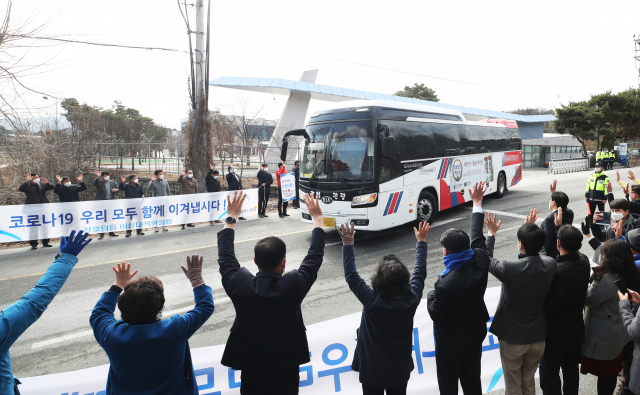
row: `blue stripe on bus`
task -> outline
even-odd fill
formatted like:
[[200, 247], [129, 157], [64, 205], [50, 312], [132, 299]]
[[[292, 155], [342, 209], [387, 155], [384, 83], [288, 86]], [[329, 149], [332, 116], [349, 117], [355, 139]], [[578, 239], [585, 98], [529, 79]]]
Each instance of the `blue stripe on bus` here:
[[395, 194], [392, 193], [390, 196], [384, 212], [383, 216], [386, 216], [388, 213], [388, 211], [392, 201]]
[[401, 198], [402, 198], [403, 193], [402, 190], [399, 194], [395, 207], [393, 214], [397, 212], [400, 205]]
[[437, 179], [438, 179], [442, 178], [440, 176], [442, 173], [442, 171], [445, 159], [444, 161], [444, 158], [441, 162], [441, 165], [438, 172]]

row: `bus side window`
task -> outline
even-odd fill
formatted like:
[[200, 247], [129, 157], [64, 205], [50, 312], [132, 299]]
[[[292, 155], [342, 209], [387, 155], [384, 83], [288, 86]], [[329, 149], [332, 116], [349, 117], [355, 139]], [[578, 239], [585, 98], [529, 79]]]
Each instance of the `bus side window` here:
[[460, 143], [457, 126], [458, 125], [450, 124], [433, 123], [432, 128], [435, 144], [435, 149], [436, 157], [449, 156], [453, 156], [458, 155], [460, 148]]
[[[400, 175], [399, 166], [400, 168], [399, 157], [399, 143], [396, 131], [395, 121], [389, 121], [385, 120], [383, 121], [379, 121], [379, 124], [387, 124], [389, 127], [389, 137], [394, 138], [393, 151], [392, 157], [385, 157], [379, 156], [380, 160], [380, 169], [379, 182], [382, 183], [396, 178]], [[384, 133], [378, 133], [378, 141], [380, 142], [384, 136]]]
[[400, 146], [400, 161], [426, 159], [435, 157], [435, 147], [433, 135], [431, 128], [431, 124], [423, 122], [416, 122], [396, 121], [398, 139]]

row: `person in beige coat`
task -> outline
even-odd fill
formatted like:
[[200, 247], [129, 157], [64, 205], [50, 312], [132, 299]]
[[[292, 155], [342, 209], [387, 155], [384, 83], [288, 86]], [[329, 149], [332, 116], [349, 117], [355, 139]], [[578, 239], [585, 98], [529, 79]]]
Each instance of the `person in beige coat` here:
[[[194, 194], [198, 193], [198, 185], [197, 181], [193, 176], [193, 170], [182, 170], [180, 175], [177, 181], [181, 184], [181, 195]], [[195, 224], [189, 223], [185, 225], [189, 227], [195, 227]], [[185, 226], [183, 223], [182, 229], [185, 229]]]
[[622, 320], [619, 309], [619, 300], [615, 283], [618, 278], [630, 289], [637, 289], [640, 285], [640, 273], [634, 262], [631, 250], [625, 242], [618, 239], [612, 239], [604, 243], [601, 248], [601, 258], [599, 266], [594, 268], [585, 302], [585, 341], [582, 349], [581, 374], [589, 373], [598, 377], [597, 389], [599, 395], [612, 395], [616, 387], [618, 374], [622, 369], [622, 351], [624, 347], [630, 340]]

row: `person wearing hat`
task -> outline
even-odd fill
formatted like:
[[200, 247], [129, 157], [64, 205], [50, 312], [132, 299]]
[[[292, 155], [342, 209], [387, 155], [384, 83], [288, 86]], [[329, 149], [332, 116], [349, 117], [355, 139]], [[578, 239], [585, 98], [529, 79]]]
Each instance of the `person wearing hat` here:
[[604, 172], [604, 164], [600, 161], [598, 161], [595, 166], [595, 172], [590, 175], [586, 186], [585, 199], [589, 206], [589, 215], [593, 217], [597, 205], [599, 211], [604, 211], [604, 206], [607, 200], [606, 191], [607, 186], [610, 182], [608, 177]]

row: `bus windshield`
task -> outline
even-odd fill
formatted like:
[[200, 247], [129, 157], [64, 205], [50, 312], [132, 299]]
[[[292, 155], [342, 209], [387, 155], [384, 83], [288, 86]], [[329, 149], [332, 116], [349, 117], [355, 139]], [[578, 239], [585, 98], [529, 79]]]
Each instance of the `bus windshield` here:
[[319, 182], [361, 183], [374, 181], [374, 138], [371, 121], [348, 121], [307, 126], [310, 141], [305, 145], [301, 167], [301, 179], [313, 179]]

